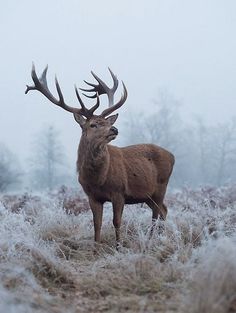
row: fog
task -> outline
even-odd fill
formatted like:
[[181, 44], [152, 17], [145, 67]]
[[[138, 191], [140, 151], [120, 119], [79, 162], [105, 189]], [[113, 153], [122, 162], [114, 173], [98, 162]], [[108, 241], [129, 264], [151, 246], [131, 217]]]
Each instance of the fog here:
[[[53, 125], [60, 131], [67, 157], [74, 163], [76, 156], [77, 145], [80, 137], [80, 127], [75, 123], [71, 114], [53, 105], [38, 92], [31, 92], [27, 95], [24, 94], [26, 84], [32, 84], [30, 75], [32, 60], [36, 66], [38, 74], [49, 64], [48, 78], [49, 84], [53, 90], [54, 76], [56, 72], [67, 103], [77, 106], [74, 90], [74, 83], [82, 87], [84, 79], [91, 81], [91, 69], [105, 80], [111, 80], [107, 69], [108, 65], [126, 85], [128, 90], [128, 100], [120, 111], [118, 126], [122, 124], [129, 116], [138, 111], [153, 111], [152, 101], [157, 97], [159, 88], [167, 90], [182, 104], [181, 109], [182, 118], [190, 123], [199, 115], [210, 125], [228, 121], [236, 112], [235, 78], [236, 74], [236, 39], [235, 35], [236, 25], [236, 1], [200, 0], [196, 1], [184, 0], [114, 1], [102, 0], [98, 1], [72, 0], [31, 1], [27, 0], [17, 1], [1, 1], [0, 20], [1, 50], [0, 73], [0, 103], [1, 107], [0, 122], [0, 141], [5, 143], [20, 159], [24, 167], [27, 163], [34, 137], [44, 126]], [[121, 128], [118, 140], [113, 143], [122, 143], [125, 133]], [[107, 105], [104, 98], [103, 107]], [[117, 97], [121, 96], [120, 88]]]

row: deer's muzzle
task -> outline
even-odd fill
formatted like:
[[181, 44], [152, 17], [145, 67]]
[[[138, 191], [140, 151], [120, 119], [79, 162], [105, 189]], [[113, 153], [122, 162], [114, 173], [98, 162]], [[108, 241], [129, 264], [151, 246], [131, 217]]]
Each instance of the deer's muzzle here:
[[116, 135], [118, 135], [118, 129], [116, 127], [112, 126], [110, 130]]

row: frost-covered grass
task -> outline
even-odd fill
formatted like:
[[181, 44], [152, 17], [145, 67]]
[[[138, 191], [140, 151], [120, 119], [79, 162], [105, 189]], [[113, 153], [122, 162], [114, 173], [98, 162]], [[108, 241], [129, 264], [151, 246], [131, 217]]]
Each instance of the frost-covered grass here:
[[236, 312], [236, 186], [217, 189], [207, 188], [196, 191], [185, 189], [180, 192], [170, 193], [167, 198], [169, 212], [162, 234], [158, 231], [161, 222], [157, 223], [156, 230], [150, 240], [150, 231], [151, 211], [147, 207], [135, 206], [127, 206], [124, 211], [122, 231], [122, 246], [117, 253], [115, 247], [115, 238], [112, 223], [112, 211], [108, 204], [104, 211], [102, 234], [103, 242], [94, 252], [92, 216], [85, 199], [79, 195], [64, 190], [50, 195], [37, 195], [0, 196], [0, 312], [156, 312], [205, 313], [217, 313]]

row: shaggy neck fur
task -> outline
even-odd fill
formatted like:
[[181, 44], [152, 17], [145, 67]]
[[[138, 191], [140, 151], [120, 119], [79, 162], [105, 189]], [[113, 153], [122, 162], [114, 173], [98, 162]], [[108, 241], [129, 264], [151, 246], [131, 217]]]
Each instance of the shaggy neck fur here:
[[106, 143], [100, 139], [90, 140], [87, 139], [86, 136], [82, 136], [80, 141], [78, 153], [77, 170], [81, 178], [96, 185], [100, 185], [104, 184], [106, 178], [110, 163], [110, 157]]

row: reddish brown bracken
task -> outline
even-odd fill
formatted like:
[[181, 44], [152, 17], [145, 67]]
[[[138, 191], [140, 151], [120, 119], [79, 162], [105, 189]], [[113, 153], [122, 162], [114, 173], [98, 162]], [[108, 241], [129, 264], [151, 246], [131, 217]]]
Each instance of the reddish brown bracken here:
[[[80, 89], [86, 92], [94, 92], [94, 95], [85, 95], [91, 98], [96, 98], [96, 104], [90, 109], [86, 108], [80, 96], [77, 88], [75, 87], [76, 95], [81, 106], [80, 109], [69, 106], [65, 104], [63, 95], [57, 79], [55, 79], [59, 100], [56, 99], [48, 89], [46, 77], [47, 71], [47, 66], [39, 79], [37, 76], [33, 65], [31, 76], [34, 82], [34, 86], [27, 86], [26, 93], [30, 90], [38, 90], [52, 102], [73, 114], [76, 121], [82, 127], [82, 134], [79, 145], [78, 150], [77, 168], [79, 176], [79, 181], [88, 197], [94, 220], [95, 239], [96, 243], [101, 241], [101, 233], [103, 206], [104, 202], [111, 202], [113, 207], [113, 223], [115, 228], [117, 247], [120, 242], [120, 228], [123, 209], [125, 204], [146, 203], [152, 210], [152, 214], [153, 224], [158, 218], [165, 220], [167, 213], [167, 207], [163, 202], [167, 186], [174, 164], [174, 156], [166, 150], [154, 144], [138, 144], [120, 148], [109, 144], [109, 142], [115, 139], [118, 134], [118, 129], [113, 126], [119, 114], [109, 115], [123, 105], [127, 98], [127, 90], [123, 82], [123, 94], [120, 100], [114, 105], [114, 95], [118, 87], [118, 80], [111, 70], [109, 70], [113, 80], [113, 87], [109, 88], [98, 76], [91, 72], [98, 84], [89, 83], [85, 81], [92, 89]], [[94, 114], [95, 110], [99, 107], [99, 95], [105, 94], [108, 96], [109, 106], [99, 115]]]

